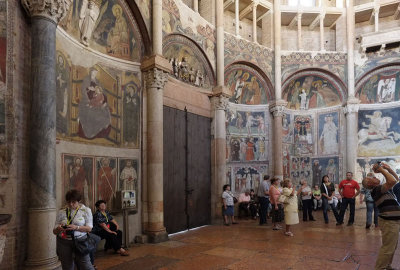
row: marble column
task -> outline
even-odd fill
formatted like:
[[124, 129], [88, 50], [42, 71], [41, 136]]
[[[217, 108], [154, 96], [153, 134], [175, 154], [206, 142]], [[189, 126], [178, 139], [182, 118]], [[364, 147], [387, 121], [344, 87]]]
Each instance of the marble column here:
[[281, 21], [280, 0], [274, 0], [274, 10], [273, 8], [274, 23], [274, 69], [275, 97], [276, 101], [281, 99]]
[[379, 12], [380, 8], [379, 6], [375, 6], [373, 11], [374, 19], [374, 26], [375, 32], [378, 32], [379, 30]]
[[171, 71], [171, 66], [168, 60], [159, 55], [155, 55], [143, 61], [141, 67], [144, 77], [147, 94], [147, 110], [146, 114], [147, 118], [147, 139], [147, 201], [148, 221], [145, 230], [149, 242], [154, 243], [168, 240], [168, 235], [164, 226], [163, 195], [163, 89], [165, 84], [168, 80], [168, 75]]
[[347, 44], [347, 62], [348, 84], [348, 97], [350, 98], [354, 97], [355, 93], [355, 88], [354, 90], [355, 85], [354, 72], [354, 30], [355, 26], [354, 7], [354, 0], [348, 0], [348, 4], [346, 10], [346, 26], [347, 30], [346, 34]]
[[325, 47], [324, 34], [324, 23], [325, 13], [322, 13], [319, 15], [320, 19], [319, 17], [320, 23], [320, 49], [321, 51], [325, 51]]
[[162, 4], [162, 0], [153, 0], [153, 12], [152, 10], [153, 16], [152, 32], [153, 44], [153, 54], [156, 55], [162, 55]]
[[352, 98], [347, 101], [347, 103], [344, 108], [344, 112], [346, 116], [346, 172], [349, 171], [355, 173], [356, 165], [358, 141], [358, 137], [357, 135], [358, 131], [357, 126], [358, 128], [358, 121], [357, 123], [359, 106], [360, 101], [356, 98]]
[[239, 23], [240, 25], [239, 16], [239, 1], [241, 0], [235, 0], [235, 33], [237, 37], [240, 37], [240, 30], [239, 25], [240, 27]]
[[303, 50], [302, 41], [302, 23], [301, 21], [302, 17], [302, 13], [297, 13], [297, 29], [298, 27], [297, 36], [298, 49], [299, 51]]
[[252, 17], [253, 21], [253, 29], [252, 33], [253, 37], [253, 42], [256, 43], [257, 43], [257, 7], [258, 3], [257, 1], [253, 1]]
[[211, 144], [211, 162], [212, 166], [211, 171], [211, 215], [212, 223], [218, 222], [221, 218], [221, 209], [222, 205], [221, 196], [223, 184], [226, 184], [226, 132], [225, 121], [226, 117], [225, 112], [228, 106], [228, 96], [221, 93], [222, 94], [217, 94], [211, 97], [212, 122], [211, 125], [211, 135], [212, 139]]
[[196, 12], [198, 12], [198, 8], [199, 0], [193, 0], [193, 10]]
[[223, 1], [215, 1], [216, 7], [216, 36], [217, 42], [216, 40], [217, 45], [216, 52], [217, 57], [216, 66], [217, 82], [217, 86], [223, 86], [224, 84], [224, 24], [224, 14]]
[[59, 265], [56, 250], [55, 237], [52, 232], [55, 223], [56, 215], [56, 158], [55, 154], [56, 138], [56, 49], [56, 31], [57, 25], [66, 14], [70, 5], [70, 1], [60, 0], [22, 0], [22, 4], [31, 18], [31, 87], [32, 92], [29, 133], [31, 137], [29, 159], [29, 169], [30, 185], [28, 202], [28, 225], [27, 254], [26, 267], [32, 269], [56, 269]]
[[283, 166], [282, 143], [282, 128], [283, 118], [285, 114], [284, 112], [287, 102], [282, 100], [278, 100], [270, 105], [270, 112], [272, 113], [273, 117], [273, 160], [274, 176], [278, 177], [283, 180]]

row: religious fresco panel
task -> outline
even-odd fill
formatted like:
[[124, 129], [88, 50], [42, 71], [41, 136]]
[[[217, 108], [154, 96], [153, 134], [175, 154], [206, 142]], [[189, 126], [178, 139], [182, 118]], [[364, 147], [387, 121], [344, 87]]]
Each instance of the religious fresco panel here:
[[311, 158], [309, 157], [293, 157], [291, 158], [290, 171], [290, 177], [294, 184], [296, 184], [300, 183], [300, 180], [305, 179], [309, 184], [311, 181], [312, 174], [311, 169]]
[[358, 156], [373, 156], [377, 157], [382, 156], [393, 156], [400, 155], [400, 126], [399, 122], [400, 118], [400, 107], [394, 107], [394, 108], [367, 110], [359, 110], [358, 115]]
[[136, 159], [131, 159], [119, 158], [118, 161], [118, 168], [119, 168], [117, 191], [124, 190], [135, 190], [137, 195], [138, 191], [139, 171], [139, 161]]
[[114, 205], [114, 201], [116, 197], [116, 191], [118, 190], [117, 177], [117, 159], [110, 157], [96, 157], [95, 160], [96, 161], [95, 168], [95, 174], [96, 184], [95, 188], [96, 200], [102, 200], [106, 201], [109, 209], [113, 209]]
[[144, 51], [143, 42], [136, 22], [134, 19], [126, 2], [122, 0], [111, 0], [107, 1], [99, 0], [73, 0], [67, 15], [60, 24], [63, 29], [82, 44], [107, 55], [131, 61], [140, 62]]
[[260, 165], [256, 164], [248, 164], [232, 165], [231, 170], [232, 184], [231, 189], [233, 193], [237, 194], [242, 193], [246, 190], [254, 189], [256, 195], [261, 181], [262, 181], [264, 175], [268, 174], [268, 163]]
[[294, 134], [293, 119], [293, 115], [287, 113], [283, 116], [282, 125], [282, 142], [285, 143], [293, 143]]
[[72, 189], [76, 189], [81, 193], [82, 197], [82, 203], [90, 207], [94, 208], [95, 201], [94, 190], [95, 186], [93, 174], [94, 164], [94, 158], [89, 156], [62, 154], [62, 184], [63, 182], [62, 194], [66, 194], [66, 192]]
[[74, 65], [67, 54], [61, 50], [57, 50], [56, 87], [57, 97], [56, 101], [57, 113], [57, 136], [64, 139], [94, 144], [99, 144], [111, 146], [122, 146], [132, 148], [139, 148], [140, 136], [140, 117], [142, 84], [140, 72], [128, 71], [122, 71], [108, 66], [100, 62], [91, 66]]
[[232, 162], [241, 162], [262, 161], [266, 161], [268, 158], [269, 143], [265, 137], [247, 137], [231, 136], [228, 137], [229, 141], [229, 154], [230, 152], [229, 161]]
[[287, 107], [290, 109], [303, 110], [328, 107], [342, 104], [343, 94], [338, 86], [338, 85], [316, 73], [310, 73], [291, 80], [291, 81], [285, 83], [283, 87], [283, 99], [288, 102]]
[[339, 153], [339, 116], [338, 112], [332, 112], [328, 113], [318, 114], [318, 155], [330, 155]]
[[135, 0], [136, 3], [139, 9], [146, 26], [148, 33], [150, 33], [151, 29], [151, 18], [152, 10], [151, 1], [149, 0]]
[[283, 178], [290, 178], [291, 176], [291, 165], [292, 149], [292, 145], [290, 144], [283, 144], [282, 156], [283, 160]]
[[384, 51], [381, 50], [364, 54], [362, 54], [355, 50], [354, 60], [355, 72], [355, 80], [356, 82], [362, 78], [366, 74], [372, 70], [376, 69], [376, 67], [383, 66], [388, 64], [399, 63], [400, 55], [398, 48], [389, 49], [387, 47]]
[[[372, 169], [373, 165], [377, 163], [379, 161], [386, 163], [392, 168], [397, 175], [400, 175], [400, 156], [396, 156], [398, 157], [386, 157], [378, 158], [374, 157], [362, 158], [357, 159], [356, 167], [356, 171], [353, 177], [357, 180], [361, 180], [365, 178], [369, 172], [373, 172]], [[383, 175], [379, 173], [375, 173], [376, 177], [382, 180], [384, 179]]]
[[215, 80], [212, 68], [202, 51], [189, 39], [181, 35], [167, 35], [163, 41], [163, 54], [165, 58], [169, 59], [173, 69], [172, 74], [174, 77], [184, 82], [194, 86], [209, 89], [215, 85]]
[[267, 104], [270, 99], [271, 101], [272, 95], [271, 90], [265, 80], [258, 71], [251, 67], [246, 65], [240, 64], [234, 64], [225, 69], [225, 84], [229, 90], [231, 94], [230, 102], [238, 104], [256, 105], [261, 104]]
[[367, 104], [372, 103], [384, 103], [396, 101], [400, 100], [400, 66], [392, 66], [380, 69], [373, 72], [359, 82], [356, 92], [356, 97], [360, 99], [361, 103]]
[[313, 154], [314, 150], [313, 148], [314, 144], [313, 132], [314, 132], [313, 124], [314, 120], [311, 115], [295, 115], [293, 123], [294, 127], [294, 133], [295, 155], [306, 155]]
[[237, 134], [251, 136], [267, 136], [268, 123], [265, 117], [265, 111], [240, 111], [230, 107], [227, 111], [227, 134]]
[[312, 177], [312, 183], [311, 181], [312, 186], [316, 185], [320, 186], [321, 184], [322, 178], [324, 175], [328, 175], [330, 179], [330, 181], [334, 183], [335, 184], [339, 184], [341, 180], [340, 178], [341, 174], [340, 175], [341, 169], [341, 163], [339, 159], [339, 157], [335, 156], [333, 157], [317, 158], [313, 158], [312, 161], [311, 165]]

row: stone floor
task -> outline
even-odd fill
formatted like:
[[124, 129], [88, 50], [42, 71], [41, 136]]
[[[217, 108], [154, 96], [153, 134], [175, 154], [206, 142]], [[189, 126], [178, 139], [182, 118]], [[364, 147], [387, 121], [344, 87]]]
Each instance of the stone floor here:
[[[273, 231], [269, 221], [269, 226], [258, 226], [258, 221], [250, 220], [239, 220], [240, 224], [231, 226], [213, 225], [170, 236], [170, 241], [157, 244], [151, 244], [135, 245], [129, 248], [130, 257], [125, 257], [101, 251], [96, 254], [96, 264], [99, 270], [108, 269], [112, 270], [137, 269], [143, 270], [152, 269], [166, 270], [171, 269], [199, 270], [216, 269], [316, 269], [364, 270], [373, 268], [380, 245], [380, 232], [378, 228], [365, 229], [365, 209], [358, 209], [356, 213], [356, 223], [352, 226], [336, 226], [333, 221], [329, 224], [324, 224], [321, 210], [315, 213], [316, 222], [302, 222], [291, 229], [295, 237], [290, 237], [283, 235], [283, 231]], [[396, 268], [400, 267], [400, 251], [397, 251], [392, 266]], [[333, 214], [329, 213], [331, 220], [334, 219]]]

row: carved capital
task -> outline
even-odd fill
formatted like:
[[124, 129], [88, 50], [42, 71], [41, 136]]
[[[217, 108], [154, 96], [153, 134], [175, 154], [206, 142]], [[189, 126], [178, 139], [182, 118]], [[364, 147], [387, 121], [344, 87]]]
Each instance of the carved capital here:
[[20, 0], [23, 6], [27, 12], [31, 17], [44, 17], [58, 24], [66, 15], [70, 7], [72, 0]]
[[226, 97], [222, 95], [218, 95], [220, 96], [214, 96], [210, 98], [212, 106], [212, 109], [217, 110], [226, 110], [228, 107], [229, 103], [229, 99]]
[[287, 104], [288, 103], [282, 100], [279, 100], [274, 103], [270, 105], [270, 112], [273, 114], [274, 118], [277, 117], [283, 117], [285, 115], [285, 111], [284, 113]]
[[346, 115], [350, 113], [357, 113], [359, 110], [359, 106], [360, 102], [357, 98], [353, 97], [349, 97], [349, 98], [346, 105], [344, 107], [344, 111], [345, 115]]
[[158, 90], [162, 90], [168, 80], [168, 72], [165, 71], [157, 68], [152, 68], [154, 69], [150, 69], [145, 72], [144, 73], [144, 77], [147, 89], [148, 88], [157, 88]]

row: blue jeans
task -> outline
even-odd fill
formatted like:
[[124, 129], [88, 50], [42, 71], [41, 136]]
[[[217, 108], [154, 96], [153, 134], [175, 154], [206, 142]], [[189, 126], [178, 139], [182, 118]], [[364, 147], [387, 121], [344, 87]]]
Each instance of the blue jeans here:
[[366, 225], [371, 225], [372, 223], [372, 212], [374, 212], [374, 223], [376, 227], [378, 224], [378, 217], [379, 211], [374, 202], [368, 202], [367, 200], [366, 204], [367, 208], [366, 217]]
[[259, 212], [260, 218], [259, 224], [266, 224], [267, 222], [267, 215], [268, 207], [270, 203], [269, 198], [265, 197], [257, 197], [259, 198], [260, 208]]
[[338, 213], [336, 208], [333, 203], [329, 204], [327, 198], [323, 196], [322, 199], [322, 204], [324, 219], [325, 223], [327, 223], [329, 222], [328, 213], [327, 213], [328, 211], [329, 205], [335, 217], [337, 223], [338, 222], [340, 221], [340, 217]]
[[342, 198], [342, 202], [339, 217], [340, 215], [340, 219], [339, 222], [341, 223], [343, 222], [345, 213], [348, 206], [349, 204], [350, 206], [350, 214], [349, 218], [348, 223], [352, 224], [354, 223], [355, 205], [355, 198]]

